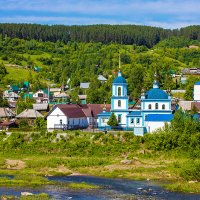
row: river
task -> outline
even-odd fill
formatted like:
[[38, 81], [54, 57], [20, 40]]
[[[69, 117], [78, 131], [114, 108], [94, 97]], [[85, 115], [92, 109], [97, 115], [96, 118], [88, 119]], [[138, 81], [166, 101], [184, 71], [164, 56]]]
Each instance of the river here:
[[153, 182], [149, 181], [137, 181], [122, 179], [100, 178], [101, 177], [86, 176], [80, 175], [82, 176], [72, 176], [58, 177], [56, 176], [48, 177], [49, 180], [55, 181], [61, 183], [65, 183], [74, 182], [79, 183], [84, 182], [90, 184], [94, 184], [102, 187], [99, 189], [90, 189], [92, 190], [84, 189], [69, 189], [60, 185], [56, 186], [55, 185], [47, 186], [43, 186], [39, 188], [35, 188], [7, 187], [0, 187], [0, 195], [9, 195], [20, 196], [21, 192], [30, 192], [36, 194], [43, 192], [49, 194], [52, 199], [61, 200], [66, 200], [70, 199], [79, 200], [94, 200], [127, 199], [148, 200], [152, 199], [165, 200], [200, 200], [200, 194], [188, 194], [168, 191], [157, 185]]

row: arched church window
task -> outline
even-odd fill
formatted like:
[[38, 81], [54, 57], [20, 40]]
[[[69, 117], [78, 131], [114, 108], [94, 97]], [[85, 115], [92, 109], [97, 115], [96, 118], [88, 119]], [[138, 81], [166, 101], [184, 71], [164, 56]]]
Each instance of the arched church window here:
[[118, 107], [121, 107], [121, 100], [118, 100]]
[[158, 109], [158, 103], [155, 104], [155, 109]]
[[148, 106], [148, 109], [152, 109], [152, 105], [150, 103]]
[[162, 110], [165, 110], [165, 104], [162, 105]]
[[134, 118], [131, 118], [131, 124], [134, 124]]
[[122, 91], [121, 87], [118, 87], [118, 96], [121, 96], [122, 95]]
[[121, 115], [118, 115], [118, 123], [121, 123]]

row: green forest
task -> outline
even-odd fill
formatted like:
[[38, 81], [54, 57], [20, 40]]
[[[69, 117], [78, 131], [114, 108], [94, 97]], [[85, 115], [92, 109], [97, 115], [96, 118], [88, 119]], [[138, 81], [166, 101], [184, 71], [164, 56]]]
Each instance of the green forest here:
[[[180, 83], [180, 79], [174, 79], [171, 74], [181, 74], [182, 68], [196, 67], [200, 67], [200, 26], [191, 26], [177, 30], [168, 30], [154, 27], [130, 25], [102, 25], [80, 26], [52, 26], [33, 24], [0, 24], [0, 73], [1, 79], [0, 88], [4, 88], [8, 84], [19, 84], [26, 80], [30, 82], [34, 91], [40, 88], [46, 88], [48, 83], [54, 83], [60, 86], [69, 83], [70, 93], [73, 101], [77, 101], [77, 95], [87, 93], [87, 102], [92, 103], [99, 103], [110, 102], [111, 88], [112, 80], [116, 77], [119, 66], [119, 54], [121, 58], [121, 69], [124, 76], [127, 79], [130, 99], [134, 100], [141, 96], [141, 89], [146, 90], [150, 89], [156, 72], [162, 89], [184, 89], [188, 87]], [[86, 91], [81, 90], [79, 86], [81, 82], [90, 82], [90, 88]], [[108, 79], [107, 83], [102, 83], [97, 79], [98, 75], [102, 75]], [[188, 85], [189, 90], [194, 80], [189, 77]], [[34, 67], [41, 69], [38, 73], [34, 71]], [[190, 90], [187, 94], [187, 99], [191, 98]], [[194, 45], [199, 48], [189, 48], [190, 45]]]

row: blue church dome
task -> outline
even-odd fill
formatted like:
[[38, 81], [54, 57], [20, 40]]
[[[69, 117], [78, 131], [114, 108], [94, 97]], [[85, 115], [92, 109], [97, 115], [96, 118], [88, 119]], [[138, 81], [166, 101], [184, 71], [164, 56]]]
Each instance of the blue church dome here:
[[127, 83], [125, 79], [122, 75], [121, 71], [118, 72], [118, 77], [115, 78], [113, 82], [115, 84], [126, 84]]
[[200, 81], [199, 81], [194, 84], [195, 85], [200, 85]]
[[146, 96], [145, 94], [146, 99], [168, 99], [168, 94], [164, 91], [158, 88], [153, 88], [149, 90], [146, 94]]

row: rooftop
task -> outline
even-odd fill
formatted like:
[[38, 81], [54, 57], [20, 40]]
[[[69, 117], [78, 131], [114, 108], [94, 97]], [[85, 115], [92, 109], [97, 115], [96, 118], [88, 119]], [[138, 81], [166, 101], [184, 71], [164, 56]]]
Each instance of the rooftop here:
[[16, 116], [16, 118], [23, 118], [34, 119], [40, 117], [45, 117], [37, 111], [33, 109], [27, 109], [25, 110]]
[[89, 88], [90, 83], [88, 82], [84, 82], [86, 83], [80, 83], [80, 88], [87, 89]]
[[113, 84], [127, 84], [126, 80], [125, 79], [122, 75], [121, 71], [118, 72], [118, 77], [117, 77], [114, 79]]
[[167, 122], [168, 122], [172, 120], [173, 118], [173, 114], [148, 114], [146, 117], [145, 121], [149, 121], [160, 122], [164, 122], [162, 121]]

